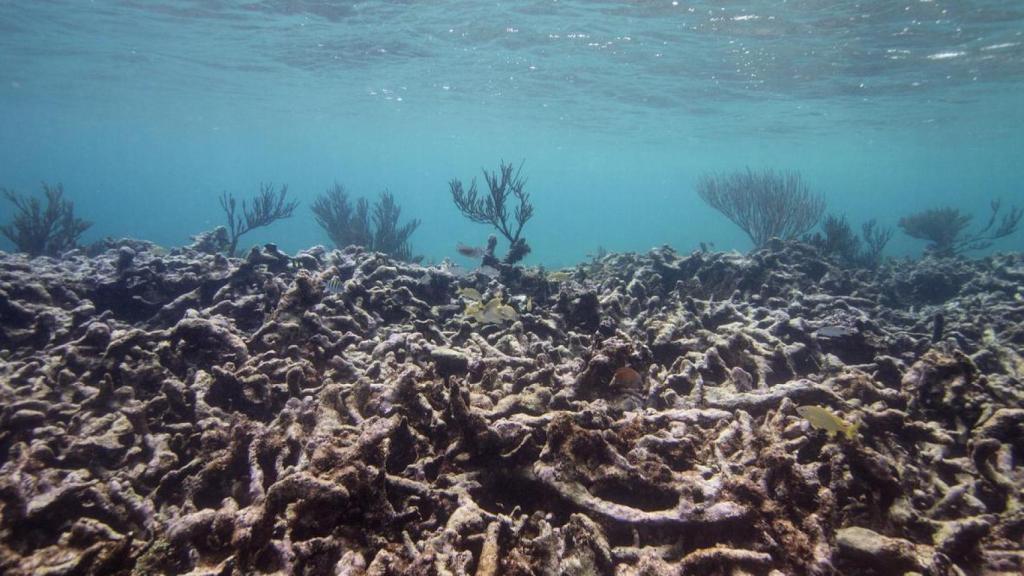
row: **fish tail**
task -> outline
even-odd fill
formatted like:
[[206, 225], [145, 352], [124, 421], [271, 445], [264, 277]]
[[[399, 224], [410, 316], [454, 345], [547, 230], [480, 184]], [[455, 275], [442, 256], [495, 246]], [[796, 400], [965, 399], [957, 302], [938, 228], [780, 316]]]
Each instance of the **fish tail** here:
[[854, 440], [857, 438], [859, 423], [853, 423], [846, 427], [845, 434], [849, 440]]

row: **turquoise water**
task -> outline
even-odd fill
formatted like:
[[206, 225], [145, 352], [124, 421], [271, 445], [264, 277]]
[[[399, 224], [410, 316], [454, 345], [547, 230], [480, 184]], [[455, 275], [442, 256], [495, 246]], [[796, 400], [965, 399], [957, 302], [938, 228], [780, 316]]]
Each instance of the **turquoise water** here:
[[[892, 227], [902, 214], [937, 206], [952, 205], [986, 219], [989, 198], [1024, 206], [1024, 1], [780, 1], [762, 2], [466, 1], [341, 3], [311, 0], [219, 1], [5, 1], [0, 2], [0, 187], [37, 194], [40, 181], [62, 182], [80, 214], [95, 223], [82, 240], [133, 235], [173, 247], [224, 220], [216, 198], [224, 190], [248, 197], [262, 181], [284, 182], [302, 203], [294, 217], [242, 238], [242, 245], [272, 241], [291, 251], [328, 241], [308, 211], [311, 201], [337, 180], [355, 194], [371, 196], [388, 187], [408, 214], [424, 221], [412, 239], [415, 251], [433, 260], [453, 255], [455, 242], [481, 243], [491, 230], [465, 221], [450, 202], [447, 182], [454, 176], [466, 180], [503, 159], [524, 163], [537, 214], [523, 232], [535, 250], [528, 263], [571, 264], [598, 248], [641, 251], [665, 243], [687, 252], [706, 240], [719, 249], [750, 249], [747, 237], [697, 198], [693, 185], [703, 171], [767, 167], [799, 170], [835, 212], [846, 213], [855, 224], [871, 216]], [[895, 233], [889, 254], [919, 254], [923, 243]], [[1003, 250], [1024, 248], [1021, 232], [995, 246]], [[0, 220], [8, 221], [11, 207], [2, 203]]]

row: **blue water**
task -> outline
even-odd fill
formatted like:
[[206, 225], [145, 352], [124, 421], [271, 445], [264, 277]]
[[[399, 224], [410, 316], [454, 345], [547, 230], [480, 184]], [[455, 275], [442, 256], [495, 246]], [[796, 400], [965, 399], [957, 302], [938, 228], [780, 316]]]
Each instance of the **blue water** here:
[[[96, 222], [82, 240], [131, 235], [174, 247], [224, 220], [216, 199], [223, 189], [248, 197], [263, 180], [286, 184], [302, 204], [294, 217], [242, 238], [241, 246], [272, 241], [291, 251], [328, 241], [307, 209], [313, 198], [337, 180], [357, 195], [373, 196], [388, 187], [408, 214], [424, 221], [412, 239], [415, 251], [433, 260], [453, 255], [455, 242], [480, 243], [491, 230], [463, 219], [449, 200], [448, 179], [468, 179], [504, 159], [524, 163], [537, 214], [523, 232], [535, 249], [528, 262], [563, 266], [597, 249], [642, 250], [664, 243], [688, 251], [704, 240], [721, 249], [750, 249], [745, 235], [698, 199], [693, 186], [703, 171], [766, 167], [795, 169], [855, 224], [871, 216], [893, 227], [902, 214], [948, 204], [985, 218], [990, 197], [1024, 206], [1024, 1], [780, 1], [746, 2], [527, 1], [331, 2], [324, 0], [0, 1], [0, 187], [37, 194], [40, 181], [62, 182], [81, 216]], [[923, 243], [896, 233], [889, 254], [919, 254]], [[1024, 232], [1000, 242], [1003, 250], [1024, 248]], [[11, 207], [2, 203], [0, 221], [8, 221]]]

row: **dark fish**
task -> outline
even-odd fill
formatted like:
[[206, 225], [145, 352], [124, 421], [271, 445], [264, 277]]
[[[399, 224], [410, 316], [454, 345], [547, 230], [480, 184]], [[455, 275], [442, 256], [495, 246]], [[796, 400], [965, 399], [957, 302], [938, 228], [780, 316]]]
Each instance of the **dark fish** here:
[[942, 313], [935, 313], [933, 320], [932, 343], [934, 344], [939, 342], [942, 340], [944, 331], [944, 317]]
[[640, 388], [642, 384], [642, 375], [635, 370], [629, 367], [620, 367], [614, 374], [609, 385], [610, 387], [621, 388]]
[[462, 255], [471, 258], [482, 258], [484, 254], [484, 250], [481, 248], [473, 246], [469, 246], [461, 243], [458, 243], [456, 247], [457, 252]]
[[643, 409], [644, 405], [642, 378], [641, 374], [629, 367], [623, 367], [616, 370], [609, 384], [609, 388], [614, 392], [615, 397], [611, 399], [612, 406], [622, 411], [634, 411]]

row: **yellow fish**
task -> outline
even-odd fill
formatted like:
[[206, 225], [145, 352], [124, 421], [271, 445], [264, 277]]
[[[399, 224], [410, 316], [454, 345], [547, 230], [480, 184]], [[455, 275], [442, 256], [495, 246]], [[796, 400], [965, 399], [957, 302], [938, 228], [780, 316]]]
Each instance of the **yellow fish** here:
[[858, 424], [852, 424], [845, 421], [830, 411], [822, 407], [816, 406], [801, 406], [796, 408], [797, 413], [811, 424], [813, 428], [826, 430], [830, 437], [834, 437], [837, 433], [843, 433], [848, 439], [853, 440], [857, 435]]
[[469, 287], [458, 289], [458, 295], [465, 299], [469, 301], [482, 301], [482, 294], [476, 289]]
[[503, 303], [499, 297], [494, 297], [485, 304], [478, 302], [472, 302], [466, 305], [465, 315], [472, 317], [480, 323], [485, 324], [490, 323], [497, 324], [518, 319], [518, 314], [512, 306]]
[[503, 320], [508, 321], [513, 321], [518, 319], [518, 314], [512, 306], [503, 304], [497, 307], [497, 313], [499, 317]]
[[553, 282], [565, 282], [571, 278], [571, 273], [566, 271], [556, 271], [548, 274], [547, 279]]

